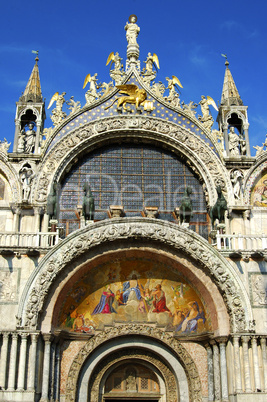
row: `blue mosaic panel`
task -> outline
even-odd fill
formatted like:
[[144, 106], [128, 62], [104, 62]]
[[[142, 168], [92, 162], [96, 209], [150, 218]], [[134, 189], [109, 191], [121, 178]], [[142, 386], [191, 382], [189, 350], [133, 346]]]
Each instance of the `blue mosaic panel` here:
[[67, 220], [71, 222], [68, 229], [79, 226], [78, 206], [82, 206], [83, 198], [83, 186], [85, 182], [89, 183], [94, 196], [96, 212], [95, 220], [106, 219], [110, 205], [122, 205], [127, 216], [140, 216], [145, 206], [158, 206], [160, 213], [159, 219], [175, 222], [174, 208], [180, 206], [185, 187], [191, 186], [192, 190], [193, 216], [192, 221], [199, 225], [207, 225], [207, 210], [202, 185], [194, 174], [178, 157], [167, 151], [152, 146], [132, 145], [119, 145], [95, 151], [85, 156], [75, 165], [62, 182], [59, 204], [60, 208], [59, 222], [66, 227]]

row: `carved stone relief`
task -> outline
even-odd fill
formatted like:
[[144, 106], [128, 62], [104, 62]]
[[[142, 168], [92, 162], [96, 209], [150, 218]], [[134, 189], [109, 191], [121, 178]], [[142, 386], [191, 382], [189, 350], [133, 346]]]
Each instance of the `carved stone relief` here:
[[251, 274], [250, 278], [251, 282], [250, 281], [251, 286], [252, 300], [254, 306], [260, 307], [265, 307], [267, 304], [267, 275], [260, 274], [256, 273], [258, 274]]
[[115, 218], [110, 222], [100, 222], [84, 229], [80, 231], [78, 235], [72, 235], [65, 239], [57, 249], [46, 260], [42, 260], [32, 284], [32, 290], [24, 301], [22, 300], [20, 308], [24, 327], [36, 328], [39, 314], [42, 309], [50, 288], [56, 277], [69, 263], [74, 263], [76, 258], [87, 252], [90, 248], [104, 243], [118, 239], [126, 239], [130, 242], [133, 239], [147, 239], [167, 245], [188, 255], [211, 276], [219, 288], [222, 295], [228, 307], [231, 320], [232, 331], [240, 331], [246, 329], [246, 318], [243, 306], [246, 301], [241, 299], [241, 283], [238, 284], [231, 271], [221, 256], [199, 236], [175, 225], [163, 221], [144, 218]]
[[[76, 392], [78, 379], [81, 368], [88, 357], [97, 347], [103, 343], [120, 336], [131, 335], [140, 335], [154, 338], [164, 344], [174, 352], [186, 371], [188, 379], [189, 385], [190, 400], [195, 402], [202, 401], [201, 390], [201, 384], [196, 366], [190, 355], [177, 339], [174, 338], [169, 334], [162, 331], [158, 328], [152, 327], [145, 325], [132, 324], [132, 325], [119, 326], [106, 330], [90, 339], [75, 357], [69, 371], [66, 389], [66, 402], [71, 402], [75, 401]], [[163, 375], [166, 381], [167, 389], [169, 393], [167, 400], [175, 402], [177, 399], [177, 390], [173, 375], [166, 365], [157, 359], [157, 367]], [[92, 385], [98, 386], [103, 375], [103, 372], [109, 367], [103, 368], [100, 365], [98, 373], [96, 372], [89, 387], [91, 388], [91, 400], [96, 401], [98, 397], [97, 392]], [[146, 352], [145, 355], [141, 354], [141, 358], [155, 364], [155, 358], [151, 354]], [[130, 355], [134, 355], [134, 351], [129, 351]], [[108, 366], [115, 363], [106, 362]], [[140, 352], [135, 356], [137, 357]]]

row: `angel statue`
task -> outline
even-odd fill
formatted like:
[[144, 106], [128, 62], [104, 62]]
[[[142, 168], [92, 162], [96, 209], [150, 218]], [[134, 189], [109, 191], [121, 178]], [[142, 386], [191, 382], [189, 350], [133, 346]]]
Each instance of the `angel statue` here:
[[[106, 66], [110, 63], [110, 77], [115, 81], [115, 85], [120, 85], [122, 81], [125, 74], [124, 75], [124, 71], [122, 71], [123, 65], [121, 62], [122, 61], [122, 57], [121, 59], [118, 52], [117, 51], [114, 55], [114, 52], [111, 52], [107, 59]], [[114, 63], [114, 68], [112, 71], [111, 68]]]
[[144, 62], [146, 66], [142, 71], [143, 79], [146, 85], [150, 85], [150, 82], [153, 81], [156, 76], [156, 72], [153, 69], [153, 65], [157, 71], [160, 67], [159, 66], [159, 62], [158, 57], [154, 52], [153, 57], [149, 51], [147, 58]]
[[209, 105], [212, 105], [217, 112], [218, 110], [217, 106], [214, 100], [209, 96], [206, 97], [202, 95], [199, 104], [201, 108], [202, 116], [200, 116], [198, 117], [201, 122], [203, 123], [206, 128], [210, 130], [212, 126], [214, 121], [210, 113]]
[[182, 84], [181, 83], [177, 77], [173, 75], [171, 80], [169, 77], [166, 77], [166, 79], [168, 83], [167, 89], [169, 89], [169, 94], [168, 98], [172, 99], [175, 93], [176, 93], [175, 88], [177, 88], [177, 85], [182, 88], [183, 88]]
[[129, 46], [130, 45], [136, 45], [137, 43], [137, 37], [140, 31], [140, 27], [136, 24], [137, 20], [137, 19], [136, 15], [131, 15], [129, 18], [129, 24], [127, 20], [125, 28], [126, 32], [126, 38]]
[[123, 66], [121, 62], [122, 61], [122, 57], [121, 59], [118, 52], [117, 51], [114, 55], [114, 52], [111, 52], [107, 59], [106, 66], [110, 63], [110, 70], [114, 62], [114, 70], [118, 71], [122, 69]]
[[56, 106], [52, 111], [51, 119], [54, 125], [54, 126], [58, 126], [61, 122], [62, 120], [66, 118], [67, 114], [66, 113], [62, 111], [63, 105], [65, 102], [64, 96], [66, 95], [66, 92], [63, 92], [60, 96], [58, 91], [52, 97], [48, 106], [48, 110], [51, 107], [55, 100], [56, 102]]
[[101, 86], [99, 85], [97, 85], [97, 73], [95, 73], [92, 77], [89, 73], [85, 78], [83, 86], [83, 90], [85, 88], [88, 82], [90, 83], [90, 87], [88, 91], [87, 91], [85, 95], [87, 105], [88, 104], [90, 104], [100, 97], [99, 96], [96, 90], [97, 89]]

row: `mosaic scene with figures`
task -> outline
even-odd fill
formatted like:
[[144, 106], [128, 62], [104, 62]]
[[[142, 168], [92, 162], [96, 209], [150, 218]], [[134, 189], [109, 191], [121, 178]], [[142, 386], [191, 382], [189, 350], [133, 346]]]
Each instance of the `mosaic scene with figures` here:
[[267, 172], [264, 172], [264, 174], [257, 182], [252, 192], [252, 198], [253, 204], [254, 206], [265, 207], [267, 206]]
[[95, 329], [103, 329], [105, 325], [110, 325], [116, 322], [153, 322], [165, 326], [166, 330], [186, 335], [207, 332], [210, 328], [209, 316], [199, 297], [191, 286], [177, 273], [173, 272], [165, 265], [148, 260], [141, 260], [128, 259], [121, 261], [108, 263], [93, 269], [72, 287], [62, 305], [57, 324], [62, 329], [82, 333], [93, 333]]

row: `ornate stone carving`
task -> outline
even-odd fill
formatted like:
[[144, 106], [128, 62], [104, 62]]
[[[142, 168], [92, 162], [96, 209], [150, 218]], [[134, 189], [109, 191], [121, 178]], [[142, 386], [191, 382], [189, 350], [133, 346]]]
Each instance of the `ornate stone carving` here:
[[8, 143], [5, 137], [4, 140], [5, 141], [1, 141], [0, 139], [0, 152], [4, 152], [2, 153], [7, 154], [7, 152], [11, 144], [12, 143]]
[[198, 105], [192, 101], [189, 102], [189, 104], [185, 104], [184, 101], [180, 104], [182, 104], [183, 111], [184, 109], [191, 117], [195, 117], [196, 112], [195, 108], [196, 109]]
[[[90, 339], [79, 352], [74, 359], [69, 371], [66, 388], [66, 402], [71, 402], [75, 401], [78, 377], [82, 366], [89, 355], [100, 345], [110, 340], [120, 336], [135, 335], [139, 335], [154, 338], [164, 344], [171, 349], [186, 370], [189, 384], [190, 401], [198, 402], [202, 401], [201, 390], [201, 384], [198, 372], [194, 362], [189, 354], [179, 341], [174, 338], [168, 333], [163, 332], [159, 328], [151, 327], [146, 325], [128, 324], [108, 329]], [[167, 379], [167, 372], [162, 363], [160, 361], [158, 368], [166, 378], [167, 388], [169, 393], [168, 400], [175, 402], [177, 399], [176, 385], [171, 374]], [[97, 386], [103, 374], [100, 367], [100, 374], [96, 374], [92, 381]], [[147, 356], [147, 360], [152, 362], [150, 353], [145, 353]], [[91, 393], [91, 399], [93, 402], [92, 395], [95, 398], [99, 395]], [[89, 385], [92, 390], [92, 383]], [[168, 372], [172, 374], [169, 369]]]
[[69, 107], [68, 108], [70, 111], [70, 115], [74, 114], [78, 111], [80, 110], [81, 106], [81, 105], [80, 101], [74, 101], [74, 96], [71, 96], [69, 101], [66, 101], [66, 103]]
[[212, 276], [220, 290], [225, 301], [228, 307], [231, 318], [232, 331], [246, 328], [246, 318], [239, 291], [240, 287], [232, 275], [230, 266], [226, 269], [226, 263], [217, 251], [210, 246], [199, 236], [173, 224], [167, 223], [163, 221], [144, 218], [124, 218], [123, 220], [114, 218], [114, 220], [101, 222], [81, 230], [78, 235], [71, 236], [63, 241], [58, 249], [46, 260], [42, 260], [38, 270], [38, 275], [35, 277], [31, 292], [27, 301], [21, 301], [26, 304], [19, 309], [24, 316], [22, 324], [31, 328], [35, 328], [38, 320], [38, 316], [49, 292], [49, 289], [59, 272], [63, 270], [68, 263], [75, 264], [75, 259], [85, 253], [92, 247], [111, 241], [113, 242], [117, 239], [130, 241], [132, 239], [149, 239], [156, 242], [167, 244], [177, 250], [181, 251], [197, 262], [198, 266], [200, 266]]
[[53, 96], [48, 107], [48, 108], [52, 106], [51, 102], [53, 103], [55, 99], [56, 101], [56, 107], [52, 110], [52, 114], [50, 117], [55, 127], [57, 127], [61, 124], [62, 120], [66, 118], [67, 115], [62, 109], [65, 102], [64, 96], [67, 94], [64, 92], [60, 95], [57, 93]]

